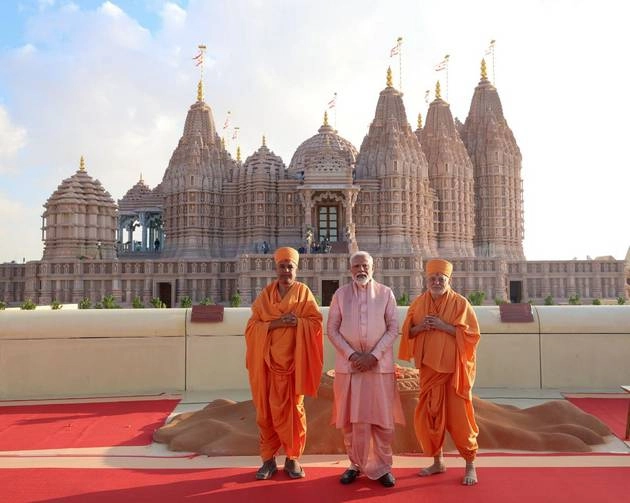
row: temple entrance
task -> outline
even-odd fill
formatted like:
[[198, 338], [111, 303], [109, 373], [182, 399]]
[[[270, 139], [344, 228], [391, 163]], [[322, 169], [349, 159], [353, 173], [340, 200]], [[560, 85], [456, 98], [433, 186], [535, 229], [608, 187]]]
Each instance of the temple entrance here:
[[329, 242], [334, 243], [339, 240], [338, 227], [338, 206], [319, 206], [318, 211], [318, 237], [321, 241], [326, 240]]
[[172, 286], [170, 282], [161, 282], [157, 284], [158, 290], [158, 297], [166, 306], [168, 308], [172, 307]]
[[510, 303], [520, 303], [522, 300], [522, 281], [510, 281], [509, 292]]
[[322, 306], [329, 306], [331, 302], [334, 293], [339, 287], [339, 280], [322, 280]]

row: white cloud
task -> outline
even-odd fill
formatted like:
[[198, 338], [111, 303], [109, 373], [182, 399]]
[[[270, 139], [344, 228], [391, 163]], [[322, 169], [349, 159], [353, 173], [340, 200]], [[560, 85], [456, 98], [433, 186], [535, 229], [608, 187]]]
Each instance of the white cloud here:
[[27, 143], [27, 132], [24, 128], [14, 125], [11, 120], [8, 113], [4, 107], [0, 106], [0, 173], [10, 171], [14, 166], [15, 158], [18, 153]]
[[187, 14], [185, 10], [175, 3], [169, 2], [165, 2], [160, 13], [165, 30], [176, 30], [184, 27], [187, 19]]

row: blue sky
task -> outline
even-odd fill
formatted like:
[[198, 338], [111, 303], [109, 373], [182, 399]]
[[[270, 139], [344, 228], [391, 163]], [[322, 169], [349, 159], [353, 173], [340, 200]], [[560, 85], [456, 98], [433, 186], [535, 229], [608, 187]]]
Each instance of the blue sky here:
[[[84, 154], [89, 175], [100, 180], [116, 201], [141, 177], [152, 187], [159, 183], [180, 137], [187, 110], [195, 100], [199, 72], [192, 60], [200, 43], [206, 44], [205, 95], [219, 129], [230, 111], [230, 127], [224, 131], [232, 154], [240, 144], [244, 159], [258, 148], [265, 134], [268, 146], [288, 164], [298, 145], [316, 133], [333, 92], [339, 93], [332, 119], [341, 135], [359, 148], [373, 115], [388, 65], [393, 65], [395, 87], [399, 87], [398, 59], [389, 56], [397, 37], [403, 37], [402, 86], [408, 119], [415, 129], [417, 113], [426, 114], [425, 92], [442, 79], [442, 96], [449, 101], [453, 115], [465, 120], [479, 75], [479, 63], [490, 40], [496, 39], [496, 82], [506, 118], [522, 151], [525, 211], [525, 254], [530, 259], [566, 259], [611, 255], [623, 259], [630, 244], [627, 202], [630, 173], [627, 150], [630, 78], [624, 67], [630, 42], [626, 23], [630, 9], [621, 1], [556, 0], [552, 1], [448, 0], [333, 1], [267, 0], [115, 1], [24, 0], [0, 3], [0, 214], [0, 261], [41, 259], [41, 216], [44, 203], [62, 180], [74, 174]], [[447, 91], [444, 74], [433, 69], [446, 53], [450, 55]], [[240, 127], [237, 140], [231, 140], [232, 127]]]

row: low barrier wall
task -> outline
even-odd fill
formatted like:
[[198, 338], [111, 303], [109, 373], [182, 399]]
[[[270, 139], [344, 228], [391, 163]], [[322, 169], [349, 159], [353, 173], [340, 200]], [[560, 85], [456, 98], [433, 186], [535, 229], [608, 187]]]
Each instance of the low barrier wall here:
[[[136, 394], [164, 392], [244, 389], [249, 386], [244, 365], [245, 351], [243, 333], [250, 314], [250, 308], [226, 308], [223, 323], [191, 323], [191, 309], [165, 309], [0, 311], [0, 399]], [[534, 321], [526, 323], [503, 323], [497, 306], [475, 306], [483, 335], [479, 346], [476, 387], [515, 388], [607, 389], [630, 383], [630, 306], [533, 306]], [[325, 338], [324, 369], [333, 368], [334, 350]], [[407, 307], [398, 307], [401, 327]], [[326, 321], [328, 308], [321, 308]]]

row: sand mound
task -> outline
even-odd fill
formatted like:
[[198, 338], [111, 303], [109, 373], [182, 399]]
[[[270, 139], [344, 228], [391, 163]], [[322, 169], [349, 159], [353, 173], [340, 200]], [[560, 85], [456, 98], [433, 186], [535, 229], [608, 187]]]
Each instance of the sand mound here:
[[[500, 405], [474, 397], [473, 402], [480, 431], [478, 439], [480, 448], [514, 450], [566, 452], [589, 452], [592, 445], [604, 443], [604, 437], [610, 434], [609, 428], [595, 417], [584, 412], [569, 402], [562, 400], [550, 401], [538, 406], [522, 409], [507, 405]], [[255, 419], [255, 412], [252, 401], [236, 402], [225, 400], [215, 400], [199, 411], [180, 414], [154, 433], [154, 441], [167, 444], [170, 450], [196, 452], [210, 456], [229, 455], [258, 455], [258, 435]], [[344, 454], [341, 432], [330, 424], [333, 395], [332, 387], [334, 373], [330, 371], [322, 377], [318, 398], [305, 398], [308, 426], [306, 454]], [[398, 382], [407, 423], [406, 427], [397, 426], [393, 449], [396, 454], [421, 452], [413, 430], [413, 414], [418, 400], [417, 379], [417, 369], [397, 369]], [[449, 436], [445, 450], [452, 450]]]

